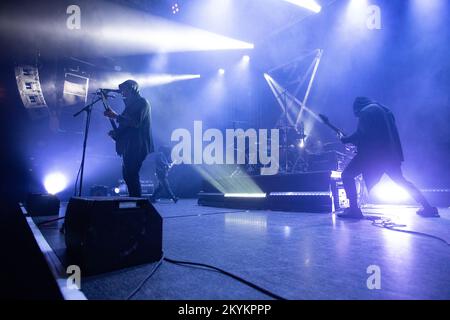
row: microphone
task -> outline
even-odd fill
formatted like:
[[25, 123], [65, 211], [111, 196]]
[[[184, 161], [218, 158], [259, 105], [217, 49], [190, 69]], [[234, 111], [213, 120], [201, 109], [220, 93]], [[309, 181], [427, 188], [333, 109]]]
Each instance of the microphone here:
[[120, 93], [122, 92], [118, 89], [109, 89], [101, 88], [97, 90], [107, 93], [112, 92], [116, 93]]
[[[106, 98], [116, 98], [116, 96], [107, 94], [108, 93], [103, 92], [103, 94], [104, 94]], [[97, 96], [101, 95], [102, 91], [101, 93], [98, 89], [98, 91], [91, 93], [91, 95], [97, 95]]]

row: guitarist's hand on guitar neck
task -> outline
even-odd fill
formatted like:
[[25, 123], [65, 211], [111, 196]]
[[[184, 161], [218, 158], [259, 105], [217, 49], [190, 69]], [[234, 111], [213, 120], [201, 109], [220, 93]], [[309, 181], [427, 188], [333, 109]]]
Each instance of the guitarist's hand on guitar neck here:
[[104, 112], [104, 116], [105, 116], [111, 119], [116, 119], [118, 115], [115, 111], [110, 108], [107, 108]]
[[[346, 136], [344, 132], [332, 124], [330, 122], [327, 116], [326, 116], [322, 114], [318, 114], [318, 115], [322, 122], [330, 128], [337, 134], [338, 138], [343, 144], [347, 144], [351, 142], [349, 141], [348, 140], [348, 136]], [[356, 148], [353, 146], [345, 146], [346, 149], [351, 152], [354, 153], [356, 152]]]
[[108, 132], [108, 135], [114, 140], [118, 139], [117, 138], [117, 132], [114, 130], [112, 130]]

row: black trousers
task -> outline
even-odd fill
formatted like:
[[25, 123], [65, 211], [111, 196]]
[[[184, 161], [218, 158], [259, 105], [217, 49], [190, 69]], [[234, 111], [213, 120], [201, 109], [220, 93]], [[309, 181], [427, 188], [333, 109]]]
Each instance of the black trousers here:
[[[350, 162], [342, 173], [342, 179], [346, 193], [348, 199], [351, 207], [358, 207], [357, 198], [357, 193], [354, 179], [364, 171], [367, 167], [367, 163], [356, 156]], [[425, 208], [431, 207], [429, 203], [417, 187], [411, 182], [406, 179], [403, 175], [400, 164], [396, 165], [385, 165], [384, 171], [394, 182], [404, 188], [416, 202], [420, 204]]]
[[163, 191], [166, 191], [168, 195], [169, 195], [171, 199], [175, 199], [176, 197], [170, 186], [168, 179], [168, 171], [158, 171], [157, 169], [156, 175], [158, 179], [159, 184], [153, 195], [153, 198], [156, 199], [160, 196]]
[[131, 197], [141, 197], [142, 194], [139, 173], [142, 166], [143, 160], [144, 162], [145, 157], [139, 156], [130, 152], [123, 155], [123, 161], [122, 168], [123, 178], [127, 186], [129, 195]]

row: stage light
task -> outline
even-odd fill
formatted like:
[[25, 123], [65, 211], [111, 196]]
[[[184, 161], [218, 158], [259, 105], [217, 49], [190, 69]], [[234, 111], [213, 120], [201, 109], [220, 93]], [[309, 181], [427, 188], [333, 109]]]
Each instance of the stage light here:
[[305, 147], [305, 143], [304, 139], [301, 139], [298, 146], [302, 149]]
[[[213, 165], [199, 166], [195, 165], [194, 168], [202, 177], [202, 178], [210, 183], [213, 188], [224, 194], [224, 197], [232, 198], [237, 197], [264, 198], [267, 196], [252, 178], [245, 171], [241, 170], [236, 167], [228, 165]], [[237, 175], [238, 174], [240, 179], [227, 179], [230, 177]]]
[[153, 74], [147, 75], [127, 73], [122, 73], [118, 74], [113, 74], [104, 80], [95, 81], [94, 85], [97, 87], [116, 88], [119, 84], [128, 79], [133, 79], [138, 82], [139, 86], [142, 88], [158, 86], [168, 84], [173, 82], [190, 80], [197, 79], [202, 76], [198, 74], [183, 74], [179, 75], [175, 74]]
[[298, 6], [302, 7], [311, 11], [315, 13], [319, 13], [321, 11], [321, 7], [316, 1], [312, 0], [283, 0], [285, 1]]
[[[42, 47], [51, 52], [55, 50], [69, 50], [74, 56], [77, 52], [81, 54], [87, 51], [94, 56], [99, 55], [118, 56], [157, 53], [221, 50], [230, 50], [253, 49], [254, 45], [250, 43], [159, 17], [137, 10], [130, 9], [123, 6], [100, 0], [83, 3], [82, 18], [82, 27], [74, 31], [64, 27], [56, 28], [53, 19], [46, 20], [39, 17], [30, 18], [29, 14], [18, 11], [13, 14], [0, 12], [0, 25], [7, 28], [0, 28], [0, 36], [7, 36], [13, 34], [17, 41], [24, 41], [26, 46], [31, 44], [26, 41], [35, 37], [43, 38]], [[180, 5], [174, 7], [173, 12], [181, 11]], [[170, 6], [165, 10], [171, 10]]]
[[[250, 56], [248, 55], [244, 55], [239, 61], [234, 68], [235, 68], [237, 72], [241, 71], [248, 70], [248, 68], [250, 60]], [[240, 78], [241, 81], [245, 82], [244, 78]], [[245, 74], [241, 72], [241, 76], [243, 76]]]
[[225, 70], [223, 68], [219, 68], [221, 69], [218, 69], [218, 74], [220, 75], [224, 75], [225, 74]]
[[403, 202], [409, 199], [409, 194], [402, 188], [391, 181], [381, 181], [378, 185], [374, 187], [373, 192], [375, 196], [378, 200], [391, 203], [394, 202], [396, 203]]
[[120, 188], [119, 187], [115, 187], [114, 189], [114, 193], [117, 194], [121, 193], [120, 192]]
[[341, 179], [342, 173], [338, 171], [331, 171], [331, 173], [330, 177], [333, 179]]
[[266, 197], [266, 193], [226, 193], [225, 192], [224, 197], [237, 198], [264, 198]]
[[171, 10], [172, 8], [172, 13], [175, 14], [177, 14], [180, 10], [178, 3], [174, 3], [176, 4], [172, 5]]
[[65, 176], [61, 173], [57, 172], [49, 174], [45, 177], [44, 182], [44, 186], [46, 190], [49, 194], [55, 194], [64, 190], [67, 186], [67, 180]]
[[358, 25], [362, 26], [366, 25], [364, 23], [366, 19], [366, 13], [368, 5], [368, 4], [367, 0], [351, 0], [347, 8], [347, 15], [346, 20], [352, 25]]

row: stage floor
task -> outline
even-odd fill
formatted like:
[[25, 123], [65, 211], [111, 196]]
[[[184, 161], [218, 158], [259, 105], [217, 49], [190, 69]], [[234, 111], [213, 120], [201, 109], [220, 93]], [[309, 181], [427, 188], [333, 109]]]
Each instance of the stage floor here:
[[[392, 206], [364, 208], [364, 212], [369, 219], [357, 221], [339, 219], [334, 214], [317, 214], [297, 212], [251, 211], [204, 207], [198, 206], [196, 200], [181, 200], [176, 204], [169, 202], [158, 202], [155, 206], [163, 218], [163, 245], [165, 256], [169, 258], [209, 264], [221, 268], [256, 284], [287, 299], [450, 299], [450, 208], [440, 209], [441, 218], [422, 218], [416, 215], [414, 207]], [[220, 273], [202, 268], [180, 266], [164, 262], [133, 299], [154, 299], [171, 300], [194, 299], [271, 299], [264, 294]], [[81, 277], [81, 290], [88, 299], [125, 299], [153, 269], [154, 263], [90, 277]], [[39, 227], [42, 234], [64, 265], [64, 236], [59, 231], [61, 221]], [[367, 281], [370, 276], [367, 272], [369, 266], [379, 267], [381, 289], [368, 289]], [[372, 218], [378, 218], [400, 225], [395, 229], [425, 233], [429, 236], [395, 231], [373, 225]], [[35, 218], [35, 222], [53, 218]], [[65, 208], [63, 204], [60, 214], [64, 214]]]

